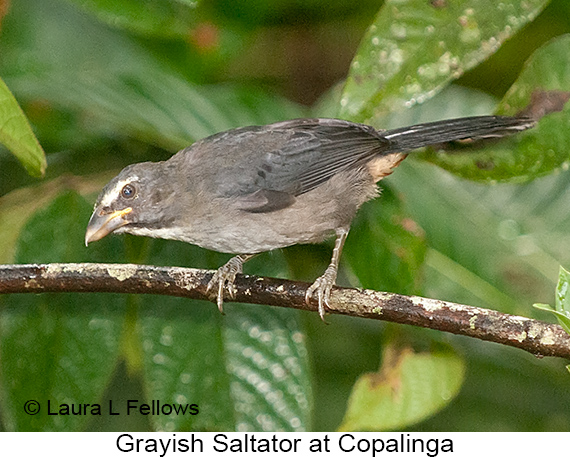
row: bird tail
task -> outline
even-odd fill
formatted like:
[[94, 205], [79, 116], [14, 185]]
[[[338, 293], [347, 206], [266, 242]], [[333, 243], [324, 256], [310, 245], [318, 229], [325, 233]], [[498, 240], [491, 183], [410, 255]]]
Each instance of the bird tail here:
[[405, 152], [427, 146], [454, 141], [470, 139], [476, 140], [488, 138], [499, 138], [531, 128], [536, 124], [535, 120], [529, 118], [500, 116], [476, 116], [439, 121], [390, 130], [385, 132], [383, 136], [394, 144], [393, 152]]

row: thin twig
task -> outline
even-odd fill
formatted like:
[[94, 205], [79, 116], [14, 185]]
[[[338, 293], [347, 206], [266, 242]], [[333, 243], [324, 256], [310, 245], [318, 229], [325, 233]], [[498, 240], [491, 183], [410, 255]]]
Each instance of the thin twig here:
[[[502, 313], [492, 310], [426, 298], [366, 290], [335, 288], [332, 294], [329, 312], [333, 313], [419, 326], [477, 338], [519, 348], [536, 355], [570, 358], [570, 337], [560, 326], [522, 317]], [[126, 264], [103, 264], [81, 263], [77, 264], [10, 265], [0, 265], [0, 294], [56, 292], [100, 292], [168, 295], [204, 300], [212, 299], [206, 293], [207, 285], [212, 276], [213, 271], [173, 267], [160, 267]], [[307, 305], [304, 298], [308, 283], [244, 275], [238, 275], [235, 283], [237, 291], [234, 301], [317, 311], [317, 305], [314, 301]]]

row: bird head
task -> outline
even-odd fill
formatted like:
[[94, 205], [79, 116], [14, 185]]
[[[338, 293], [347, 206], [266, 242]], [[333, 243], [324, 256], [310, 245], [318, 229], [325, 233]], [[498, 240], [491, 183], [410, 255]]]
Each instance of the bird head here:
[[157, 226], [164, 227], [168, 222], [165, 218], [165, 213], [168, 209], [172, 195], [170, 181], [164, 177], [164, 162], [146, 162], [128, 166], [124, 169], [104, 187], [98, 198], [87, 227], [85, 239], [86, 244], [100, 239], [111, 233], [128, 233], [152, 236], [152, 229]]

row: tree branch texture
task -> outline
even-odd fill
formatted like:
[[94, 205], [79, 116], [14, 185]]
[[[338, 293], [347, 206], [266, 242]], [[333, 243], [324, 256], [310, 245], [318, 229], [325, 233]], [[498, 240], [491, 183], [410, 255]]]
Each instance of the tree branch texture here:
[[[332, 293], [329, 312], [333, 313], [425, 327], [494, 342], [519, 348], [539, 356], [556, 356], [570, 359], [570, 336], [558, 325], [498, 312], [493, 310], [420, 297], [367, 290], [360, 290], [335, 287]], [[174, 267], [161, 267], [127, 264], [95, 264], [91, 263], [55, 264], [0, 265], [0, 294], [59, 292], [100, 292], [168, 295], [203, 300], [212, 300], [206, 293], [206, 287], [214, 271]], [[317, 311], [316, 300], [306, 305], [304, 296], [309, 284], [285, 280], [245, 275], [238, 275], [235, 282], [236, 296], [232, 301], [278, 306], [313, 311]]]

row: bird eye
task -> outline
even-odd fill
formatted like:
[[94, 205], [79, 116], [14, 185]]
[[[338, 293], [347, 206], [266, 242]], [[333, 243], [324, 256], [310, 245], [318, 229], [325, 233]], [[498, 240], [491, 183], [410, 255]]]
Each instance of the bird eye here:
[[134, 197], [136, 193], [136, 191], [135, 187], [131, 184], [127, 184], [122, 188], [121, 193], [122, 197], [126, 199], [130, 199]]

